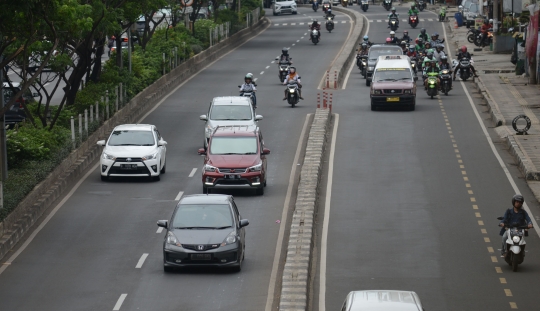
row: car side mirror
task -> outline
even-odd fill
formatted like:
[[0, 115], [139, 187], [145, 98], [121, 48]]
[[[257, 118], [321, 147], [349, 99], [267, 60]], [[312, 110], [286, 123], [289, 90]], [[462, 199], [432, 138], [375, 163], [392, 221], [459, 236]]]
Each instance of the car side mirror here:
[[157, 226], [159, 227], [168, 228], [168, 221], [166, 220], [158, 220], [157, 222]]
[[255, 118], [256, 122], [257, 121], [263, 120], [263, 116], [261, 115], [256, 115]]
[[106, 142], [105, 140], [98, 140], [96, 144], [100, 146], [105, 146]]
[[270, 154], [270, 150], [267, 148], [263, 148], [263, 150], [262, 154], [265, 155]]
[[245, 227], [249, 225], [249, 220], [245, 219], [241, 219], [243, 220], [240, 220], [239, 226], [240, 228]]
[[34, 97], [38, 97], [41, 95], [38, 93], [32, 93], [32, 96]]
[[203, 148], [199, 148], [198, 150], [198, 154], [201, 155], [205, 155], [206, 154], [206, 150]]
[[200, 115], [200, 120], [207, 121], [208, 119], [207, 115]]
[[167, 142], [163, 140], [162, 140], [158, 142], [158, 146], [166, 146], [167, 144]]

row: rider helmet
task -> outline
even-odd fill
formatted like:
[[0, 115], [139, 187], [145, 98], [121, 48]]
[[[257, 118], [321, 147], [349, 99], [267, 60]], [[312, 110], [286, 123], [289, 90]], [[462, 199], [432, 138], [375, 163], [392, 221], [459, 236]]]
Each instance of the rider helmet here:
[[425, 44], [426, 49], [427, 48], [431, 48], [431, 44], [428, 40]]
[[405, 36], [408, 36], [408, 31], [406, 30], [404, 30], [403, 33]]
[[284, 55], [288, 55], [288, 49], [284, 47], [282, 50], [282, 54]]
[[400, 45], [403, 47], [406, 47], [407, 43], [406, 41], [401, 41]]
[[[246, 83], [251, 83], [253, 79], [253, 74], [251, 73], [247, 73], [245, 76], [245, 81]], [[249, 82], [248, 81], [249, 79]]]
[[365, 42], [361, 44], [361, 46], [363, 50], [367, 49], [368, 46], [367, 43], [366, 44]]
[[395, 36], [395, 32], [393, 31], [391, 31], [390, 34], [391, 37]]
[[388, 44], [390, 44], [392, 42], [391, 38], [388, 37], [388, 39], [387, 37], [385, 42]]
[[489, 24], [493, 24], [493, 19], [489, 19]]
[[438, 51], [439, 49], [439, 52], [444, 50], [444, 45], [443, 44], [439, 44], [436, 48]]
[[415, 48], [415, 45], [411, 44], [409, 47], [409, 49], [411, 52], [415, 50], [416, 46]]
[[290, 72], [291, 73], [295, 73], [296, 72], [296, 68], [293, 66], [292, 66], [289, 68]]
[[314, 23], [318, 23], [318, 19], [314, 19], [313, 21]]
[[421, 44], [423, 41], [424, 40], [420, 38], [416, 38], [415, 41], [416, 44]]
[[516, 201], [518, 202], [521, 202], [523, 205], [524, 201], [524, 197], [523, 196], [519, 194], [515, 194], [512, 198], [512, 205], [513, 207]]
[[430, 62], [430, 63], [432, 66], [437, 64], [435, 63], [437, 62], [436, 59], [432, 59]]
[[458, 10], [463, 10], [463, 6], [461, 5], [459, 5], [458, 8]]
[[427, 55], [426, 55], [430, 60], [432, 59], [434, 54], [432, 49], [427, 49], [429, 50], [426, 50]]
[[415, 4], [413, 4], [415, 3], [411, 4], [411, 9], [415, 9]]
[[443, 57], [442, 55], [440, 59], [441, 61], [443, 63], [447, 62], [447, 57], [443, 55]]
[[438, 37], [439, 35], [436, 31], [433, 35], [433, 36]]
[[392, 7], [391, 10], [394, 14], [396, 10], [395, 7]]
[[327, 11], [327, 15], [331, 14], [332, 13], [332, 9], [330, 7]]
[[468, 52], [467, 51], [467, 47], [466, 46], [462, 46], [461, 48], [461, 52], [464, 53]]
[[420, 34], [425, 34], [426, 32], [426, 31], [423, 27], [420, 32], [422, 33]]

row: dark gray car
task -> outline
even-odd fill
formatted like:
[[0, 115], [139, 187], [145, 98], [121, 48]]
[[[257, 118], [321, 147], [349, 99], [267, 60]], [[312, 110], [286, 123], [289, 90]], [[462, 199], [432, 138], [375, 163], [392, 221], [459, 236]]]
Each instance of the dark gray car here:
[[241, 270], [245, 249], [245, 228], [250, 222], [246, 219], [242, 219], [232, 196], [228, 195], [199, 195], [191, 195], [183, 197], [177, 205], [170, 220], [158, 220], [157, 225], [167, 229], [163, 245], [164, 271], [169, 272], [176, 267], [209, 266], [222, 267], [230, 267], [237, 271]]
[[366, 86], [370, 86], [375, 66], [379, 56], [384, 55], [403, 55], [401, 47], [397, 45], [383, 44], [385, 45], [374, 45], [370, 47], [368, 55], [368, 62], [367, 67], [366, 74], [364, 78], [366, 78]]

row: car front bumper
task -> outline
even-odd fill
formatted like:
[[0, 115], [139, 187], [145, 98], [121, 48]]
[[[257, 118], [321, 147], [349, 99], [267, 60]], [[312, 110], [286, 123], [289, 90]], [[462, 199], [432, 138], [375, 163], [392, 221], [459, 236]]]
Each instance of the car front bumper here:
[[292, 13], [297, 12], [297, 8], [295, 7], [281, 7], [279, 8], [275, 8], [274, 11], [275, 14], [294, 14]]
[[[164, 266], [173, 267], [195, 267], [200, 266], [225, 267], [238, 266], [240, 263], [240, 256], [242, 255], [240, 251], [242, 246], [238, 241], [234, 244], [207, 251], [199, 252], [175, 246], [166, 245], [163, 251]], [[192, 259], [192, 255], [203, 254], [210, 255], [210, 259], [204, 260], [196, 260]]]
[[[392, 106], [407, 105], [411, 104], [415, 102], [415, 95], [413, 94], [403, 94], [399, 95], [391, 96], [371, 95], [371, 100], [373, 104], [383, 106], [381, 105]], [[389, 101], [388, 98], [393, 98], [391, 97], [397, 98], [395, 97], [399, 98], [399, 101]]]
[[[112, 160], [100, 158], [100, 171], [102, 176], [115, 177], [138, 177], [159, 176], [160, 172], [160, 166], [159, 159], [154, 159], [150, 160], [142, 161], [137, 160], [137, 158], [132, 158], [133, 160], [128, 162], [122, 159], [116, 160]], [[127, 169], [125, 165], [136, 165], [136, 168], [131, 168]]]
[[[246, 189], [250, 188], [253, 189], [263, 187], [264, 178], [262, 172], [252, 172], [240, 174], [225, 174], [212, 172], [204, 172], [202, 178], [203, 186], [206, 188], [212, 188], [235, 189]], [[235, 175], [235, 178], [226, 178], [231, 175]]]

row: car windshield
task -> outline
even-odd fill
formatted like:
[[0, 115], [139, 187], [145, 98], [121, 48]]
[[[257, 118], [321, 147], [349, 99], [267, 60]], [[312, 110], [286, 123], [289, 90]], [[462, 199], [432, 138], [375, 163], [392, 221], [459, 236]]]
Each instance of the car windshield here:
[[172, 224], [173, 228], [178, 229], [221, 229], [233, 227], [233, 219], [229, 205], [225, 204], [181, 204], [176, 211]]
[[257, 154], [257, 141], [256, 137], [221, 137], [213, 137], [211, 142], [210, 151], [211, 154], [219, 155], [236, 154]]
[[376, 60], [379, 56], [384, 55], [401, 55], [403, 54], [400, 49], [371, 49], [369, 53], [369, 60]]
[[380, 69], [377, 69], [374, 74], [373, 79], [373, 81], [390, 81], [407, 80], [411, 80], [412, 82], [412, 78], [410, 70], [406, 68], [384, 68]]
[[252, 116], [251, 107], [247, 105], [214, 105], [211, 111], [210, 120], [251, 120]]
[[155, 144], [154, 137], [153, 133], [151, 131], [131, 130], [115, 130], [111, 135], [108, 142], [108, 146], [152, 146]]
[[292, 0], [290, 0], [276, 0], [276, 2], [288, 2]]

